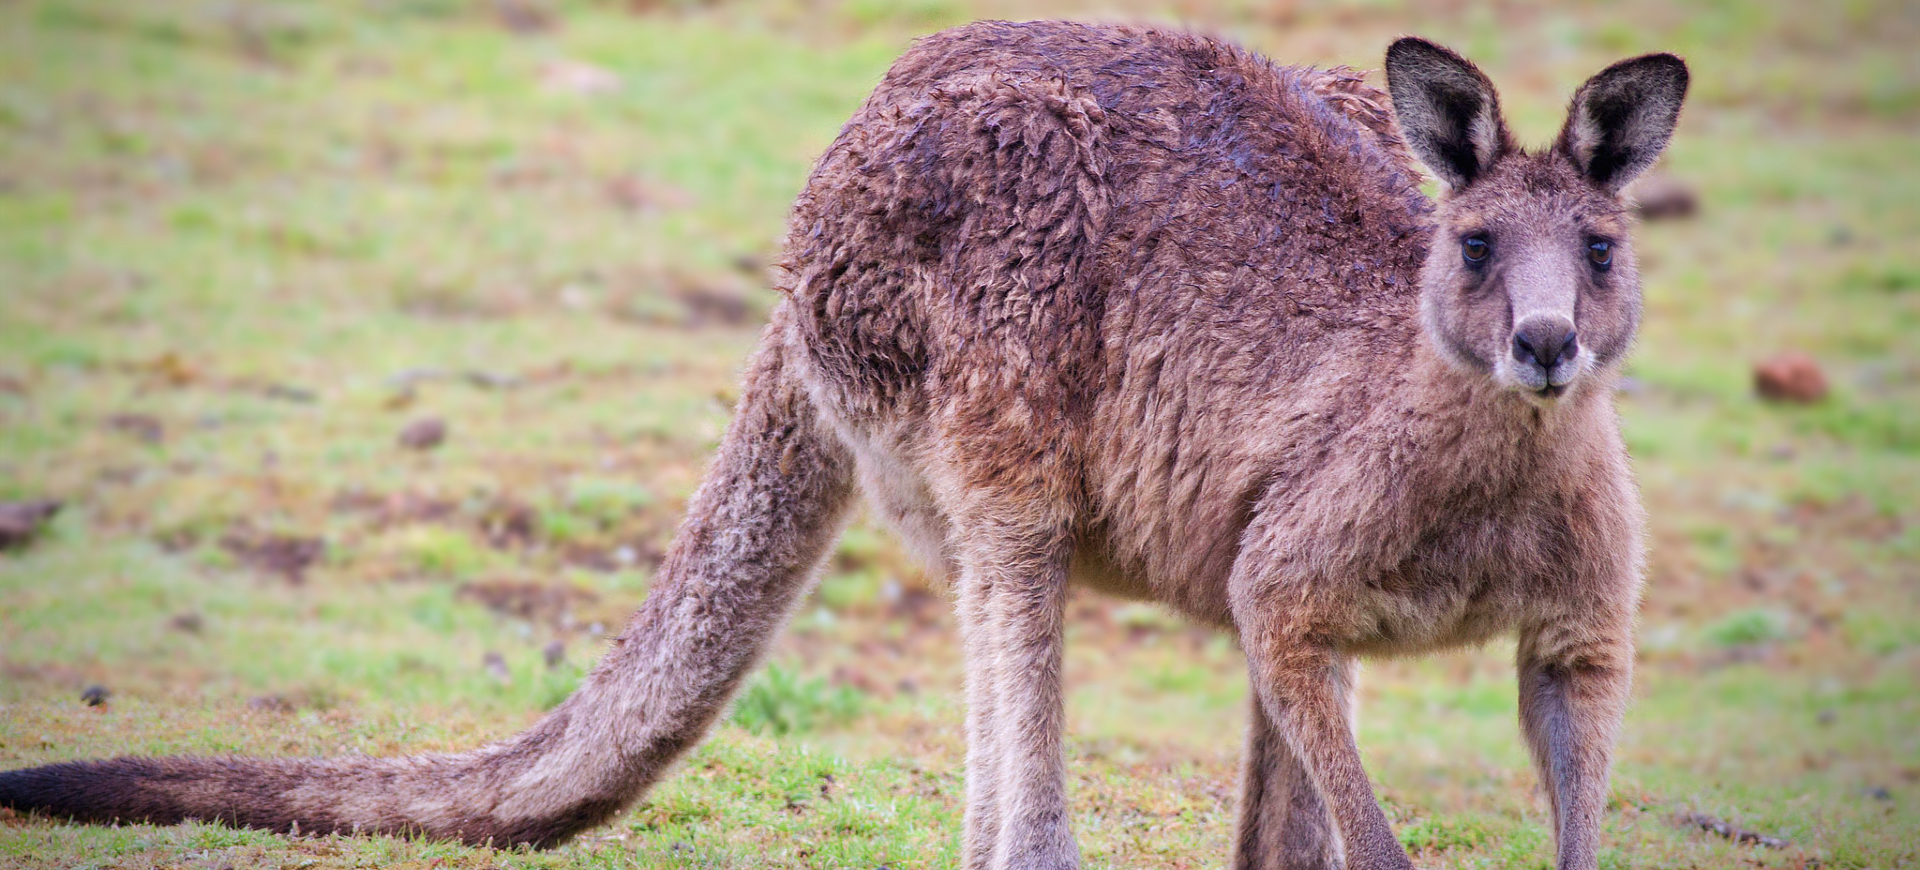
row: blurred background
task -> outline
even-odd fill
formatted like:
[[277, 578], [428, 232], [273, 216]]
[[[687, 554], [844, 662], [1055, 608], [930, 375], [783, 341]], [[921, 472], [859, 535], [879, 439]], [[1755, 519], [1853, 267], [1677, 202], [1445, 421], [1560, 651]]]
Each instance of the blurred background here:
[[[810, 163], [912, 38], [976, 18], [1049, 16], [1178, 24], [1228, 36], [1283, 62], [1375, 68], [1390, 38], [1416, 32], [1454, 45], [1490, 72], [1521, 139], [1546, 144], [1575, 85], [1615, 58], [1661, 49], [1688, 56], [1695, 85], [1668, 159], [1640, 189], [1647, 317], [1619, 406], [1653, 523], [1636, 697], [1619, 748], [1603, 867], [1897, 867], [1920, 863], [1920, 183], [1920, 9], [1910, 2], [1759, 3], [1659, 0], [1616, 3], [1148, 2], [377, 0], [11, 0], [0, 7], [0, 768], [122, 753], [383, 754], [464, 748], [517, 731], [565, 695], [641, 597], [730, 411], [736, 375], [773, 300], [765, 272]], [[558, 852], [529, 855], [385, 838], [290, 839], [210, 827], [87, 829], [0, 812], [0, 864], [79, 866], [955, 867], [963, 753], [957, 645], [945, 596], [864, 520], [726, 725], [638, 809]], [[1226, 860], [1246, 686], [1234, 642], [1146, 607], [1076, 594], [1069, 636], [1070, 765], [1077, 829], [1089, 867], [1218, 867]], [[1361, 746], [1398, 832], [1423, 867], [1550, 867], [1547, 813], [1517, 736], [1509, 643], [1479, 651], [1368, 666], [1362, 680]]]

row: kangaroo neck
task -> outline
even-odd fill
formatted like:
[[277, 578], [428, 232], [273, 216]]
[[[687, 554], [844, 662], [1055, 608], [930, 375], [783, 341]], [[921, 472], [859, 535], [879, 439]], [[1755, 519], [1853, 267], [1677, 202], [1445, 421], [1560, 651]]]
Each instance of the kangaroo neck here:
[[1541, 479], [1575, 474], [1614, 428], [1612, 393], [1617, 376], [1610, 372], [1597, 372], [1551, 405], [1537, 405], [1517, 392], [1497, 386], [1485, 374], [1446, 357], [1422, 328], [1409, 367], [1408, 383], [1402, 393], [1411, 406], [1405, 416], [1407, 441], [1430, 452], [1419, 464], [1442, 478], [1452, 478], [1455, 482], [1478, 481], [1499, 488], [1509, 485], [1537, 486]]

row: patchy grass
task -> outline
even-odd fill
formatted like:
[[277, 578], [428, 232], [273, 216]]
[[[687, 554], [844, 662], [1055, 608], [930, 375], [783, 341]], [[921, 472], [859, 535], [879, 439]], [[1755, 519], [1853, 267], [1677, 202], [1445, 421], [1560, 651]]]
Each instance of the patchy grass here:
[[[1920, 857], [1920, 351], [1920, 166], [1920, 20], [1903, 4], [1866, 1], [1833, 9], [1699, 1], [1427, 11], [1410, 4], [1050, 3], [482, 3], [463, 0], [146, 4], [93, 0], [25, 0], [0, 6], [0, 498], [55, 497], [68, 503], [43, 541], [0, 561], [0, 767], [123, 753], [379, 754], [458, 749], [513, 733], [563, 697], [639, 599], [725, 421], [737, 369], [771, 300], [761, 273], [810, 163], [911, 36], [975, 17], [1057, 14], [1185, 19], [1285, 59], [1373, 66], [1391, 36], [1417, 30], [1454, 43], [1491, 68], [1522, 138], [1551, 137], [1572, 86], [1621, 54], [1676, 49], [1695, 66], [1693, 99], [1664, 171], [1699, 192], [1700, 217], [1642, 228], [1646, 321], [1621, 411], [1654, 524], [1637, 696], [1623, 730], [1602, 866], [1898, 867]], [[538, 855], [387, 838], [292, 838], [206, 826], [92, 828], [0, 817], [0, 864], [31, 866], [664, 866], [951, 867], [957, 862], [963, 748], [957, 649], [945, 603], [885, 536], [860, 525], [733, 718], [634, 811], [574, 844]], [[1148, 608], [1076, 596], [1069, 619], [1070, 759], [1077, 830], [1089, 867], [1220, 866], [1227, 853], [1245, 678], [1234, 644]], [[1549, 867], [1551, 837], [1518, 734], [1507, 648], [1482, 651], [1370, 666], [1363, 680], [1362, 748], [1402, 840], [1425, 867]], [[1816, 406], [1769, 405], [1753, 397], [1750, 364], [1783, 348], [1813, 354], [1834, 386]], [[1737, 844], [1674, 821], [1692, 811], [1790, 841], [1784, 850]], [[428, 418], [446, 423], [445, 443], [427, 451], [400, 446], [401, 430]], [[517, 31], [499, 17], [506, 7], [537, 10]], [[104, 708], [79, 702], [93, 684], [112, 691]]]
[[843, 725], [855, 717], [861, 706], [862, 693], [848, 684], [835, 685], [823, 678], [803, 676], [778, 662], [763, 670], [754, 682], [747, 686], [734, 701], [731, 723], [754, 733], [777, 736], [812, 731], [824, 726]]

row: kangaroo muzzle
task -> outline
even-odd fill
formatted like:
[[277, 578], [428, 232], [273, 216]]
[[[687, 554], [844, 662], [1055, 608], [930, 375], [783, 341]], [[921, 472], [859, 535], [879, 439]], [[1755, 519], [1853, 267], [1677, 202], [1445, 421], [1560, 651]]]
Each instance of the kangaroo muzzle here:
[[1576, 378], [1580, 370], [1580, 347], [1575, 327], [1569, 319], [1555, 315], [1537, 315], [1524, 320], [1512, 333], [1512, 356], [1516, 364], [1513, 369], [1516, 380], [1532, 391], [1543, 391], [1566, 386]]

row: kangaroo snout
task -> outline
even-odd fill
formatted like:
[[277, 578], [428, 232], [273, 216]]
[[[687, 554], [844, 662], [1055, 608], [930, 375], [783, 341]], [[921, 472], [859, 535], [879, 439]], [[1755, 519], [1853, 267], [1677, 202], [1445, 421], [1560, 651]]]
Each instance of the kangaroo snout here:
[[1559, 315], [1537, 315], [1523, 320], [1514, 331], [1512, 337], [1512, 355], [1518, 364], [1513, 371], [1517, 380], [1530, 390], [1541, 391], [1562, 387], [1571, 382], [1579, 372], [1579, 347], [1576, 330], [1571, 320]]

